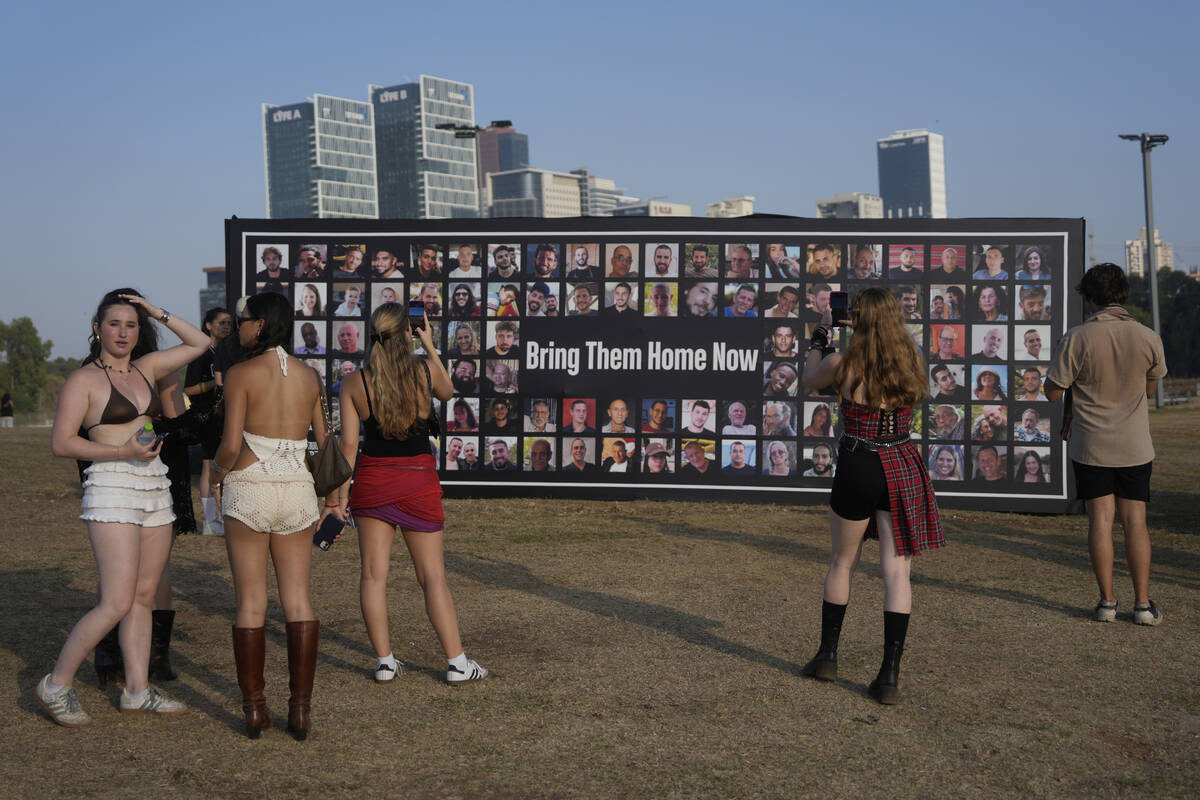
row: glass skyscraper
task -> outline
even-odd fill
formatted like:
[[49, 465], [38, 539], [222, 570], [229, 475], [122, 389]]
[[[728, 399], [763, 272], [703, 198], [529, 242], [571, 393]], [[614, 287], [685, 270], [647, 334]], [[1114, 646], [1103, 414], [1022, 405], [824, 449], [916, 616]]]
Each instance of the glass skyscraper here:
[[944, 149], [943, 136], [926, 130], [901, 130], [877, 141], [879, 193], [883, 200], [884, 218], [947, 218], [947, 211]]
[[266, 175], [267, 213], [268, 218], [379, 218], [376, 176], [376, 150], [373, 108], [369, 103], [317, 94], [311, 100], [287, 106], [262, 105]]
[[454, 130], [438, 130], [438, 124], [475, 125], [473, 85], [422, 75], [418, 82], [388, 87], [369, 86], [370, 103], [374, 110], [380, 217], [391, 219], [409, 218], [428, 219], [479, 216], [479, 193], [476, 162], [476, 141], [472, 138], [456, 138]]

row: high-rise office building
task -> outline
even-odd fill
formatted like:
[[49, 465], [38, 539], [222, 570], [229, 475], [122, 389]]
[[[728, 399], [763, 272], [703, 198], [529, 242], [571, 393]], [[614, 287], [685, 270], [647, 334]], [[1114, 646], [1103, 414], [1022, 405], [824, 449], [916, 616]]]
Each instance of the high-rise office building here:
[[475, 122], [473, 85], [422, 75], [418, 82], [387, 87], [369, 86], [369, 95], [375, 114], [375, 139], [378, 145], [377, 161], [380, 217], [385, 218], [437, 219], [479, 216], [479, 190], [476, 160], [476, 141], [471, 137], [457, 138], [453, 130], [437, 129], [439, 124], [473, 126]]
[[262, 105], [267, 204], [267, 217], [272, 218], [377, 218], [379, 214], [376, 179], [375, 129], [371, 104], [363, 102], [317, 94], [310, 100], [287, 106]]
[[638, 198], [625, 195], [624, 190], [618, 187], [612, 179], [598, 178], [590, 173], [587, 167], [580, 167], [570, 172], [580, 178], [581, 216], [612, 216], [615, 208], [622, 204], [638, 202]]
[[505, 172], [530, 166], [529, 153], [529, 139], [527, 135], [519, 133], [512, 127], [489, 127], [477, 133], [479, 149], [480, 169], [484, 175], [496, 172]]
[[721, 201], [707, 204], [705, 217], [710, 218], [733, 218], [753, 215], [755, 198], [754, 196], [728, 197]]
[[826, 200], [820, 200], [816, 202], [816, 218], [860, 219], [883, 218], [883, 200], [879, 196], [858, 192], [839, 194]]
[[944, 151], [944, 143], [941, 135], [923, 129], [898, 131], [877, 141], [879, 193], [883, 200], [885, 218], [947, 218], [947, 208]]
[[[1126, 270], [1129, 275], [1145, 276], [1147, 244], [1146, 229], [1143, 225], [1138, 232], [1138, 237], [1134, 240], [1125, 240], [1126, 264]], [[1154, 230], [1155, 259], [1159, 268], [1174, 269], [1172, 245], [1161, 240], [1158, 229]]]
[[489, 174], [487, 178], [488, 203], [491, 218], [514, 217], [533, 217], [550, 218], [582, 216], [582, 184], [587, 180], [574, 173], [562, 173], [528, 167], [523, 169]]

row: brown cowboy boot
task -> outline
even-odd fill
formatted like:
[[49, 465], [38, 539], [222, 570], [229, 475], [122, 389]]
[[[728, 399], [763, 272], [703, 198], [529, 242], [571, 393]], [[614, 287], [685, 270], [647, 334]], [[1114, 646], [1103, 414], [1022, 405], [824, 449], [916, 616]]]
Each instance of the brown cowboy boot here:
[[243, 697], [243, 710], [245, 717], [246, 731], [249, 738], [258, 739], [263, 729], [271, 728], [271, 721], [268, 713], [264, 695], [265, 627], [249, 628], [232, 627], [233, 641], [238, 681]]
[[314, 682], [319, 633], [319, 621], [288, 622], [286, 626], [290, 688], [288, 730], [298, 741], [306, 740], [310, 726], [310, 714], [311, 696]]

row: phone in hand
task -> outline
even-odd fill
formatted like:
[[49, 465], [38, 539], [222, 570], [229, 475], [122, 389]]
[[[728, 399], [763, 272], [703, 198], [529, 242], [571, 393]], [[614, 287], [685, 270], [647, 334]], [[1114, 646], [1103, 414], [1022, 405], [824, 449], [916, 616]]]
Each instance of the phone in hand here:
[[843, 291], [835, 291], [830, 293], [829, 305], [831, 313], [832, 323], [835, 326], [842, 326], [846, 324], [850, 318], [848, 310], [848, 293]]
[[315, 532], [313, 538], [313, 544], [324, 551], [328, 551], [332, 545], [334, 540], [342, 531], [346, 523], [344, 522], [335, 515], [330, 514]]
[[424, 317], [425, 309], [424, 302], [420, 299], [410, 299], [408, 303], [408, 312], [411, 328], [414, 334], [417, 334], [420, 329], [424, 326]]

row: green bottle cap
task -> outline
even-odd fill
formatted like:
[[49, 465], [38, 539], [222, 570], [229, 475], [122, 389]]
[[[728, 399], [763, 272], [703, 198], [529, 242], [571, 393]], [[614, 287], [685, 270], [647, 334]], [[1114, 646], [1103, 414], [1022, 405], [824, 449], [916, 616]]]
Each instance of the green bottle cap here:
[[153, 424], [149, 422], [148, 422], [144, 424], [144, 428], [142, 428], [146, 431], [153, 431]]

